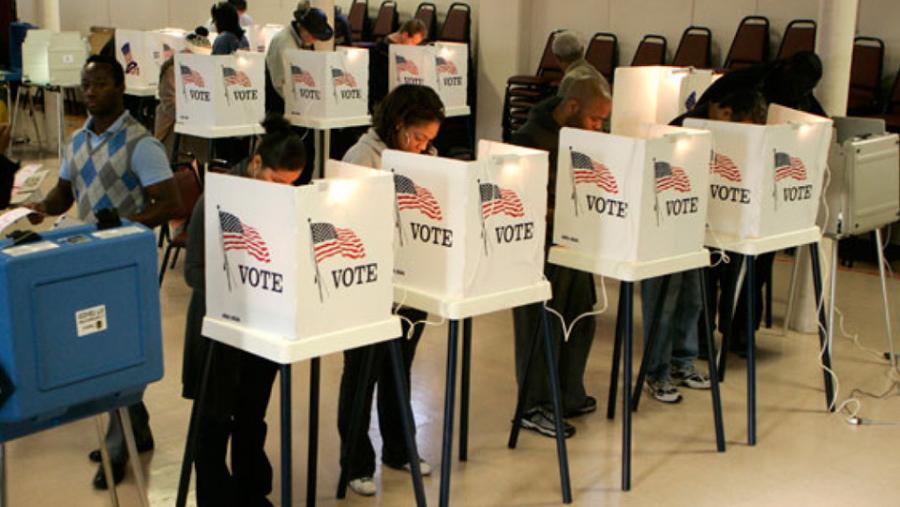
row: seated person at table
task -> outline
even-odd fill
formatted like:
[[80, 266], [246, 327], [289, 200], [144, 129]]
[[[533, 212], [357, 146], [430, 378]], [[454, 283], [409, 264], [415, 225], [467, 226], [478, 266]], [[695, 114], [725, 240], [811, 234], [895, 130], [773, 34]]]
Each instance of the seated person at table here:
[[273, 37], [266, 54], [266, 76], [267, 80], [266, 97], [266, 112], [284, 114], [284, 101], [283, 97], [285, 80], [283, 57], [284, 51], [292, 49], [313, 49], [316, 42], [329, 40], [334, 36], [334, 31], [328, 23], [326, 14], [319, 8], [309, 8], [309, 1], [301, 1], [293, 13], [293, 20]]
[[234, 5], [228, 2], [219, 2], [212, 7], [211, 12], [214, 26], [218, 34], [212, 46], [212, 55], [226, 55], [231, 54], [239, 50], [249, 50], [250, 48], [245, 30], [241, 27], [237, 10]]
[[[548, 185], [547, 248], [551, 245], [557, 171], [557, 156], [559, 149], [559, 131], [564, 126], [597, 131], [601, 130], [611, 108], [611, 94], [606, 82], [589, 73], [585, 73], [573, 82], [564, 96], [552, 97], [538, 104], [530, 111], [528, 120], [512, 137], [512, 144], [548, 151], [550, 164]], [[520, 386], [527, 368], [529, 372], [525, 398], [522, 427], [550, 437], [557, 436], [547, 378], [545, 353], [542, 347], [536, 348], [529, 365], [526, 362], [533, 343], [540, 338], [543, 328], [541, 324], [541, 303], [513, 309], [517, 379]], [[560, 322], [551, 315], [550, 329], [554, 340], [561, 384], [563, 409], [565, 417], [574, 417], [596, 411], [596, 399], [587, 395], [584, 385], [584, 373], [594, 334], [595, 322], [593, 317], [581, 319], [573, 329], [569, 341], [564, 341]], [[545, 274], [552, 287], [553, 297], [547, 304], [562, 315], [568, 325], [580, 315], [591, 312], [597, 298], [592, 274], [545, 263]], [[565, 422], [565, 437], [573, 436], [576, 428]]]
[[[153, 228], [173, 218], [181, 208], [180, 198], [167, 157], [161, 144], [136, 120], [124, 108], [125, 75], [122, 66], [113, 58], [92, 55], [87, 61], [81, 73], [81, 87], [89, 117], [82, 128], [73, 133], [61, 161], [59, 179], [55, 187], [43, 201], [26, 205], [37, 213], [28, 216], [33, 223], [39, 223], [47, 215], [61, 215], [76, 204], [78, 220], [93, 223], [97, 221], [96, 213], [105, 208], [115, 209], [121, 217]], [[113, 474], [116, 484], [124, 478], [127, 453], [118, 417], [111, 417], [106, 440], [113, 466]], [[149, 425], [149, 415], [143, 402], [128, 407], [139, 451], [151, 450], [154, 445]], [[101, 467], [93, 479], [96, 488], [105, 489], [107, 484]], [[91, 452], [91, 460], [99, 462], [100, 453]]]
[[[154, 136], [167, 147], [171, 144], [176, 120], [175, 64], [174, 66], [174, 55], [161, 65], [159, 78], [158, 89], [159, 102], [156, 109], [154, 128]], [[184, 52], [198, 54], [211, 54], [211, 46], [208, 38], [209, 32], [203, 27], [197, 27], [194, 31], [186, 36], [186, 48]]]
[[370, 110], [374, 111], [377, 106], [385, 97], [388, 92], [389, 66], [389, 48], [390, 44], [411, 45], [420, 45], [427, 35], [427, 26], [420, 20], [414, 18], [402, 24], [397, 32], [392, 33], [380, 39], [370, 53], [369, 100]]
[[[642, 310], [644, 325], [645, 352], [651, 339], [655, 342], [650, 356], [646, 359], [647, 377], [645, 388], [654, 399], [666, 403], [678, 403], [683, 398], [677, 387], [682, 386], [692, 389], [707, 389], [711, 386], [708, 376], [698, 371], [694, 365], [699, 353], [699, 333], [702, 315], [702, 298], [700, 278], [700, 270], [691, 270], [649, 279], [641, 281]], [[753, 89], [744, 89], [707, 103], [690, 111], [686, 116], [721, 121], [764, 124], [766, 119], [766, 105], [761, 95]], [[665, 295], [661, 295], [662, 283], [666, 276], [670, 279]], [[650, 332], [652, 320], [658, 320], [656, 334], [651, 337]], [[656, 302], [663, 296], [661, 312], [656, 316]], [[671, 123], [680, 125], [684, 118], [680, 117]]]
[[[195, 467], [197, 471], [196, 490], [198, 507], [247, 506], [273, 506], [266, 496], [272, 491], [272, 469], [264, 449], [267, 429], [265, 415], [278, 365], [260, 357], [223, 344], [217, 344], [211, 349], [212, 341], [202, 335], [202, 322], [206, 312], [204, 198], [200, 197], [189, 220], [184, 279], [193, 290], [187, 314], [182, 379], [184, 397], [196, 400], [200, 393], [200, 382], [209, 352], [213, 352], [202, 408], [198, 415]], [[253, 155], [232, 169], [230, 175], [290, 185], [300, 176], [306, 161], [302, 140], [293, 133], [287, 120], [271, 115], [263, 124], [266, 131]], [[229, 437], [231, 441], [231, 469], [226, 465]]]
[[[376, 382], [378, 386], [378, 415], [383, 444], [381, 458], [383, 463], [391, 468], [410, 470], [400, 415], [401, 405], [396, 393], [397, 389], [390, 365], [387, 344], [374, 344], [373, 369], [369, 378], [361, 378], [365, 347], [344, 351], [344, 367], [341, 379], [338, 420], [339, 432], [341, 436], [341, 465], [346, 468], [350, 488], [361, 496], [375, 495], [375, 452], [368, 434], [373, 396]], [[390, 149], [420, 154], [437, 155], [431, 143], [437, 135], [444, 116], [444, 106], [432, 88], [414, 85], [401, 85], [388, 94], [376, 113], [373, 125], [345, 155], [342, 161], [358, 165], [380, 169], [383, 150]], [[410, 371], [417, 346], [422, 334], [427, 313], [411, 308], [401, 308], [396, 311], [401, 317], [403, 344], [404, 368], [407, 390], [410, 386]], [[365, 383], [365, 403], [362, 421], [352, 421], [353, 402], [358, 389]], [[359, 424], [360, 432], [353, 454], [349, 454], [349, 436], [352, 423]], [[432, 469], [428, 463], [420, 459], [420, 468], [423, 475], [430, 475]], [[417, 324], [409, 337], [410, 323]]]

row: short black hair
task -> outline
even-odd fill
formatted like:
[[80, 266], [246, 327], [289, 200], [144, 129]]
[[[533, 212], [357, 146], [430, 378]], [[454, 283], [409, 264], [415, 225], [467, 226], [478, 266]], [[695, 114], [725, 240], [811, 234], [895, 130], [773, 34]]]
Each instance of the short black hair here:
[[766, 102], [762, 94], [759, 90], [751, 88], [751, 89], [744, 88], [735, 91], [726, 95], [720, 99], [713, 102], [720, 107], [726, 107], [731, 109], [731, 120], [740, 122], [748, 119], [757, 124], [762, 124], [766, 123], [767, 106]]
[[221, 1], [213, 5], [211, 11], [211, 15], [215, 27], [219, 33], [226, 32], [231, 32], [240, 39], [244, 36], [244, 31], [240, 26], [238, 13], [234, 4], [227, 1]]
[[254, 152], [261, 157], [263, 166], [274, 170], [304, 168], [306, 164], [306, 153], [303, 141], [293, 130], [290, 123], [282, 116], [277, 114], [269, 114], [262, 123], [265, 133]]
[[231, 4], [235, 6], [236, 9], [240, 11], [242, 10], [246, 10], [247, 8], [247, 1], [245, 0], [228, 0]]
[[395, 149], [399, 146], [396, 141], [397, 125], [401, 123], [407, 126], [435, 121], [441, 122], [445, 119], [444, 105], [434, 90], [429, 87], [418, 85], [404, 84], [399, 86], [389, 93], [382, 102], [375, 113], [373, 128], [388, 148]]
[[124, 85], [125, 81], [125, 74], [122, 65], [113, 57], [105, 55], [92, 55], [86, 60], [85, 67], [91, 64], [104, 65], [108, 67], [116, 85]]

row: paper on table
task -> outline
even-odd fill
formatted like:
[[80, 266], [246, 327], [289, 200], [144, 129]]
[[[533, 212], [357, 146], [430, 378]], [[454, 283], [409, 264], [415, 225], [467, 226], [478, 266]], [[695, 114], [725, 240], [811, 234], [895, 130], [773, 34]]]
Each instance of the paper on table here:
[[0, 231], [11, 225], [20, 219], [35, 212], [30, 209], [26, 208], [16, 208], [1, 215], [0, 216]]
[[13, 187], [14, 191], [28, 191], [38, 186], [46, 175], [46, 170], [38, 174], [42, 167], [42, 164], [30, 164], [19, 169], [16, 173]]

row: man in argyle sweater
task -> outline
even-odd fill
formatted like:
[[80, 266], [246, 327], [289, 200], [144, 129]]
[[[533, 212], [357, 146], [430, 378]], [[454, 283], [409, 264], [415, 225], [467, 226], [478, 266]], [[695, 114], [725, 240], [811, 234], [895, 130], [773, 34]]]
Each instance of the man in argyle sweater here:
[[[27, 205], [37, 213], [31, 216], [34, 223], [40, 222], [45, 215], [65, 214], [75, 203], [79, 220], [91, 223], [96, 222], [96, 213], [105, 208], [115, 209], [120, 216], [152, 228], [164, 223], [177, 214], [181, 206], [180, 198], [163, 145], [124, 109], [124, 70], [115, 59], [101, 56], [91, 56], [82, 70], [82, 89], [89, 118], [83, 127], [74, 133], [61, 161], [59, 179], [55, 187], [43, 201]], [[116, 417], [111, 417], [106, 439], [111, 456], [114, 480], [117, 484], [124, 477], [127, 454], [121, 428]], [[153, 449], [153, 441], [148, 422], [150, 416], [142, 403], [128, 407], [139, 451]], [[101, 468], [96, 474], [93, 483], [100, 490], [108, 486]], [[99, 451], [91, 452], [92, 461], [100, 461]]]

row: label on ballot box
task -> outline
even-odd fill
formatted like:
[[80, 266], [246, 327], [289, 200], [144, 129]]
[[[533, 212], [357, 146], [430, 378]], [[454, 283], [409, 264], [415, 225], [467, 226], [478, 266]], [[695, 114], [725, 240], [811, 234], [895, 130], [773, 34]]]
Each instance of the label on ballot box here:
[[568, 128], [561, 130], [554, 219], [554, 243], [602, 258], [619, 261], [649, 261], [696, 252], [702, 250], [707, 206], [708, 173], [711, 136], [708, 132], [656, 125], [645, 125], [641, 137], [628, 137]]
[[396, 197], [393, 209], [394, 218], [395, 280], [397, 284], [448, 299], [459, 299], [515, 289], [536, 284], [542, 279], [545, 235], [547, 156], [544, 152], [481, 140], [479, 144], [479, 158], [475, 163], [388, 150], [384, 154], [382, 169], [393, 174]]
[[611, 133], [628, 136], [639, 136], [645, 124], [667, 124], [681, 114], [693, 108], [696, 103], [713, 81], [713, 74], [711, 70], [695, 69], [687, 67], [652, 66], [641, 66], [637, 67], [618, 67], [615, 72], [616, 92], [613, 96], [613, 103], [611, 121]]
[[774, 104], [769, 107], [768, 125], [755, 125], [688, 119], [684, 125], [710, 131], [713, 136], [713, 156], [710, 167], [710, 208], [708, 223], [713, 232], [739, 238], [760, 238], [814, 227], [819, 204], [831, 137], [831, 120], [786, 108]]
[[309, 185], [297, 187], [226, 175], [209, 174], [206, 181], [205, 202], [207, 317], [259, 333], [289, 340], [302, 340], [389, 320], [391, 315], [393, 256], [391, 241], [393, 183], [391, 176], [375, 170], [360, 168], [352, 177], [318, 180]]
[[428, 86], [435, 90], [447, 109], [467, 106], [468, 70], [468, 45], [459, 43], [439, 42], [428, 46], [410, 46], [398, 44], [389, 44], [389, 89], [393, 89], [401, 84], [414, 84]]
[[176, 127], [199, 129], [205, 132], [221, 132], [226, 135], [230, 128], [258, 125], [264, 117], [265, 87], [264, 73], [265, 55], [259, 53], [239, 52], [232, 55], [211, 56], [207, 55], [175, 54], [176, 112]]
[[283, 60], [285, 79], [283, 92], [285, 98], [287, 115], [292, 118], [325, 118], [329, 119], [366, 117], [368, 113], [368, 71], [369, 57], [367, 49], [339, 47], [336, 51], [322, 52], [303, 50], [288, 50], [284, 52]]

